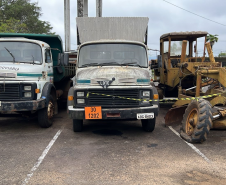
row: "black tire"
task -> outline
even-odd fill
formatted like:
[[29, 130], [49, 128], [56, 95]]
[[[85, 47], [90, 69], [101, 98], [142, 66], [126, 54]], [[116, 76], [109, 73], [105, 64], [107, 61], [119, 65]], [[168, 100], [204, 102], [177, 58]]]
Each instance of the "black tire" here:
[[187, 107], [183, 116], [181, 132], [180, 134], [183, 139], [190, 143], [201, 143], [207, 140], [207, 137], [212, 126], [212, 118], [213, 120], [212, 114], [212, 110], [211, 106], [209, 102], [203, 99], [198, 99], [200, 100], [193, 100]]
[[73, 131], [76, 132], [81, 132], [83, 128], [83, 120], [73, 119]]
[[145, 119], [141, 120], [142, 123], [142, 127], [144, 131], [148, 132], [152, 132], [155, 128], [155, 126], [156, 118], [152, 118], [154, 119]]
[[44, 128], [48, 128], [48, 127], [52, 126], [53, 121], [54, 109], [54, 105], [55, 103], [53, 97], [50, 95], [48, 106], [38, 111], [38, 120], [40, 127]]

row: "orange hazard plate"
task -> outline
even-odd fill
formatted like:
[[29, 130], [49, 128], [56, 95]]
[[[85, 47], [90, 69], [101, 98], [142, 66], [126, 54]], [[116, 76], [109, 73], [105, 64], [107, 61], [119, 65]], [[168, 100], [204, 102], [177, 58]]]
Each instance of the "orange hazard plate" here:
[[98, 107], [85, 107], [85, 119], [102, 119], [102, 110], [100, 106]]

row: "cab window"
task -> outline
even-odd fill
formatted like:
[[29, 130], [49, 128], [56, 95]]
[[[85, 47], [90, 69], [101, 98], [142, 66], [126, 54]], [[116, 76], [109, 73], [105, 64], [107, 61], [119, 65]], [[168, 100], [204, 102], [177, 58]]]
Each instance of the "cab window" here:
[[47, 49], [45, 55], [45, 62], [47, 63], [51, 63], [51, 54], [49, 49]]

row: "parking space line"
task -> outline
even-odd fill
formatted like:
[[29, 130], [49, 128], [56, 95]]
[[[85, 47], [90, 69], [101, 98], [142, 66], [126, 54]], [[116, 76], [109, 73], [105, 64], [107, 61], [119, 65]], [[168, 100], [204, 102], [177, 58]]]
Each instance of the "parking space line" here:
[[33, 175], [33, 174], [35, 171], [40, 165], [44, 159], [48, 152], [55, 142], [61, 133], [62, 131], [62, 129], [58, 131], [48, 145], [43, 152], [41, 156], [40, 156], [38, 160], [33, 167], [30, 172], [31, 173], [28, 173], [26, 178], [23, 182], [22, 185], [26, 185], [30, 179]]
[[194, 144], [189, 143], [181, 138], [179, 133], [170, 126], [169, 127], [172, 132], [173, 132], [179, 137], [189, 146], [198, 154], [203, 158], [204, 158], [206, 162], [211, 163], [211, 161], [197, 148], [193, 145]]

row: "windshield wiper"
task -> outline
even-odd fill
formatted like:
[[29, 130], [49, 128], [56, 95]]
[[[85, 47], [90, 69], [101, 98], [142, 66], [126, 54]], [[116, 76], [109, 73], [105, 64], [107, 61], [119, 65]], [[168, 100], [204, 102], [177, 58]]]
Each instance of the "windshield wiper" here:
[[91, 63], [87, 64], [83, 64], [81, 67], [96, 66], [100, 64], [98, 63]]
[[13, 58], [13, 62], [15, 63], [15, 58], [13, 54], [5, 47], [4, 47], [7, 51]]
[[99, 64], [101, 66], [113, 65], [117, 64], [115, 65], [122, 65], [120, 63], [114, 62], [108, 62]]
[[144, 67], [146, 66], [142, 66], [140, 65], [136, 62], [131, 62], [127, 63], [120, 64], [123, 65], [128, 66], [126, 65], [130, 66], [133, 66]]

